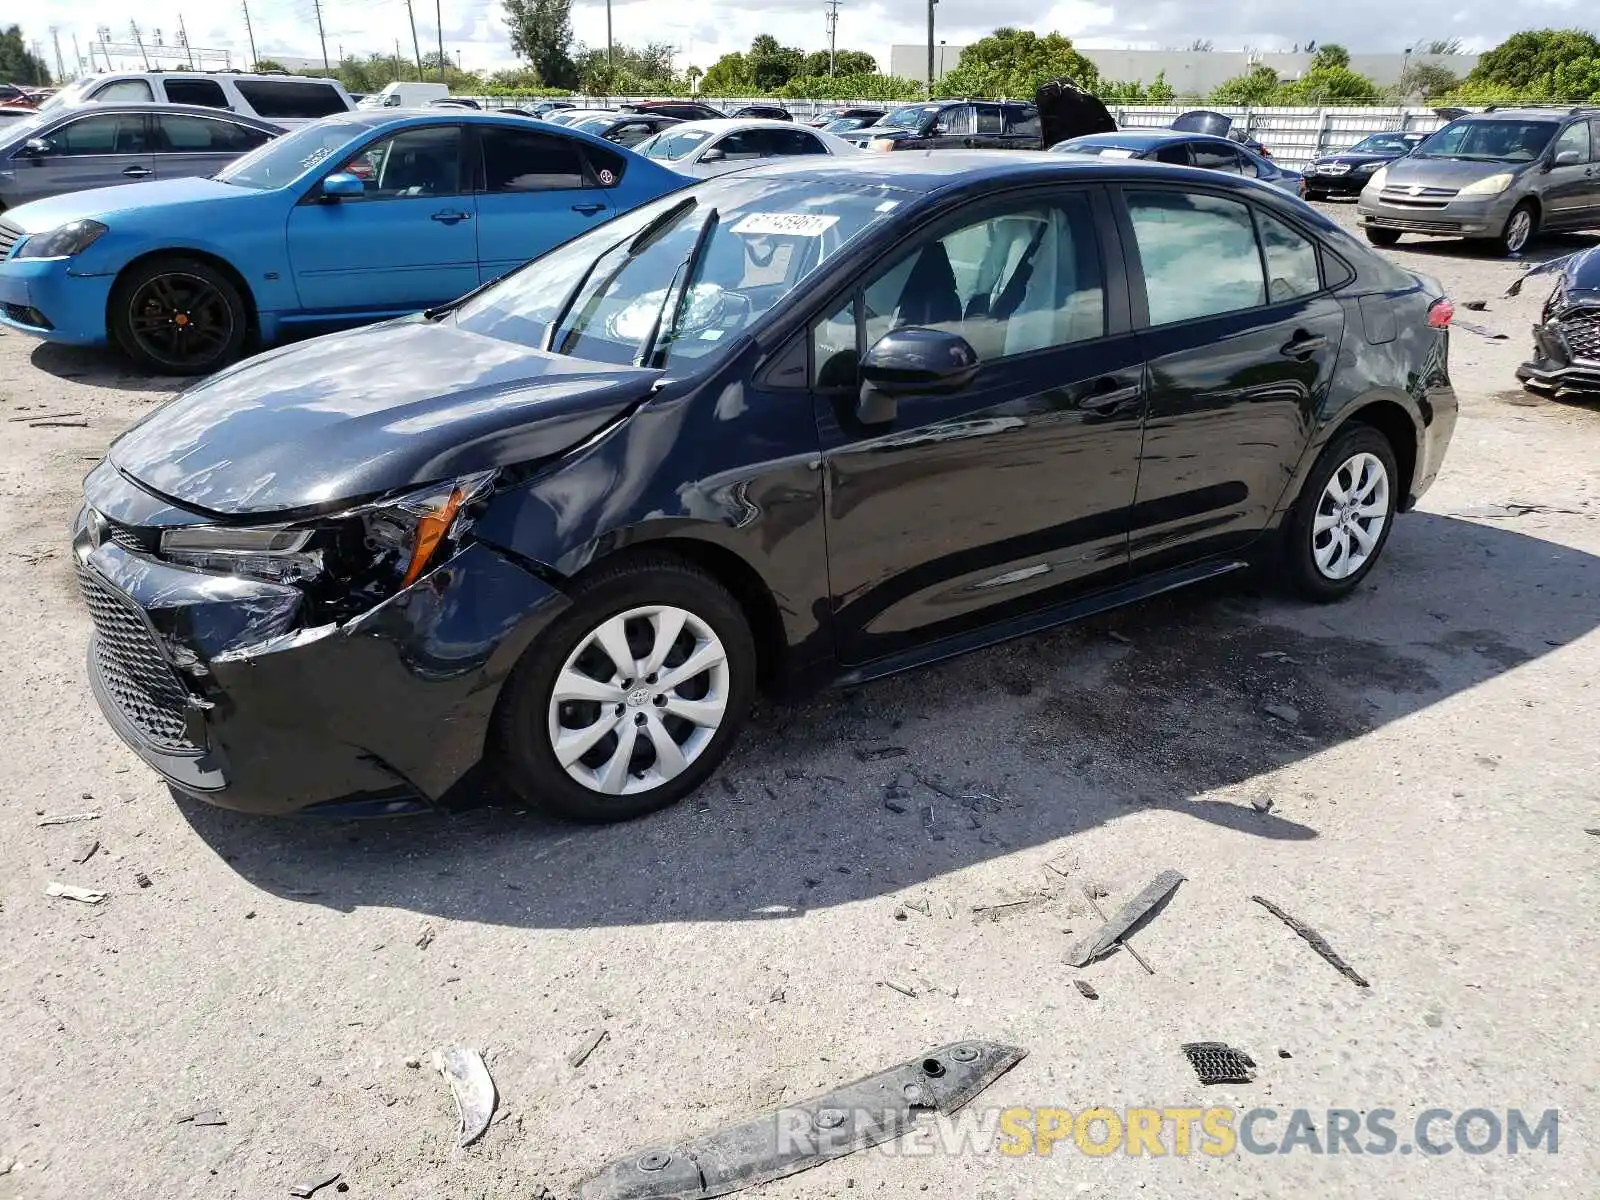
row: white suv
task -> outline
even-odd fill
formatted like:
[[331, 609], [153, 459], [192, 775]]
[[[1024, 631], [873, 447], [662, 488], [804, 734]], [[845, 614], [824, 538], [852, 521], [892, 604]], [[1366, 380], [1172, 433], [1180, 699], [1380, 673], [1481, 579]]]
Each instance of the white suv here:
[[263, 75], [232, 72], [154, 71], [105, 73], [87, 76], [62, 89], [40, 108], [89, 102], [141, 103], [148, 102], [195, 105], [228, 110], [290, 127], [354, 109], [355, 105], [339, 80], [272, 74]]

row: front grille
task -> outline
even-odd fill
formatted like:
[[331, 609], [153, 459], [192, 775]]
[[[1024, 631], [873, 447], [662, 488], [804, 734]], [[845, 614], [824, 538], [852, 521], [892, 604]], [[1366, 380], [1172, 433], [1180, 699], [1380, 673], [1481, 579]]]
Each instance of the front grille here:
[[[4, 303], [3, 308], [7, 318], [20, 324], [46, 330], [54, 328], [51, 323], [37, 308], [11, 303]], [[0, 259], [5, 256], [0, 253]]]
[[1600, 359], [1600, 310], [1590, 312], [1583, 312], [1560, 320], [1557, 325], [1574, 357], [1589, 359]]
[[0, 220], [0, 260], [4, 260], [10, 253], [12, 249], [22, 236], [24, 231], [18, 226], [4, 220]]
[[107, 539], [126, 550], [143, 554], [153, 553], [155, 549], [155, 539], [141, 535], [140, 531], [106, 520]]
[[1410, 187], [1385, 187], [1380, 194], [1383, 203], [1400, 207], [1423, 208], [1441, 208], [1458, 195], [1458, 189], [1428, 187], [1422, 188], [1414, 194]]
[[157, 645], [141, 613], [132, 603], [99, 581], [87, 565], [78, 564], [78, 580], [96, 630], [93, 650], [94, 666], [106, 690], [128, 721], [156, 746], [167, 750], [192, 752], [201, 749], [187, 738], [185, 716], [188, 694]]

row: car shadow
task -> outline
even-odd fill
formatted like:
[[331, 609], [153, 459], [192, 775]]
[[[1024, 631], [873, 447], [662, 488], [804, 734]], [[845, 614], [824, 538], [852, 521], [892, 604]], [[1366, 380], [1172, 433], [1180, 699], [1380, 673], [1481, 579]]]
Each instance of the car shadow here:
[[155, 375], [140, 370], [125, 356], [114, 349], [63, 345], [41, 341], [31, 352], [30, 361], [35, 368], [63, 380], [99, 387], [113, 388], [123, 391], [172, 393], [194, 382], [190, 377]]
[[1468, 257], [1496, 259], [1520, 266], [1534, 266], [1581, 251], [1600, 242], [1600, 236], [1584, 233], [1554, 233], [1539, 236], [1519, 257], [1507, 258], [1491, 243], [1454, 238], [1439, 238], [1408, 235], [1393, 249], [1422, 256], [1455, 258]]
[[561, 824], [513, 804], [386, 822], [263, 820], [181, 801], [194, 828], [241, 876], [271, 893], [347, 911], [364, 906], [398, 907], [448, 918], [531, 928], [567, 928], [690, 920], [783, 919], [884, 894], [1138, 813], [1159, 810], [1173, 838], [1198, 821], [1270, 840], [1315, 839], [1316, 827], [1255, 810], [1252, 780], [1465, 692], [1590, 633], [1600, 622], [1600, 558], [1516, 531], [1517, 510], [1484, 510], [1479, 519], [1419, 513], [1400, 519], [1381, 567], [1357, 594], [1334, 606], [1302, 605], [1237, 584], [1190, 590], [904, 676], [798, 703], [765, 705], [718, 777], [676, 808], [629, 824], [595, 828]]

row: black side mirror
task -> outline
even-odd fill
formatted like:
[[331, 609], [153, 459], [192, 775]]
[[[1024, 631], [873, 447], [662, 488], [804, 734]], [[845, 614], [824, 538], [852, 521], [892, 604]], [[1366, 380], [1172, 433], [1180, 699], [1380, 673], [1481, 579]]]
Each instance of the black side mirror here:
[[974, 379], [980, 367], [977, 352], [959, 335], [932, 329], [911, 327], [896, 330], [884, 336], [867, 351], [860, 362], [859, 374], [862, 381], [856, 415], [862, 423], [872, 425], [893, 421], [897, 414], [897, 397], [903, 395], [948, 393], [960, 390]]

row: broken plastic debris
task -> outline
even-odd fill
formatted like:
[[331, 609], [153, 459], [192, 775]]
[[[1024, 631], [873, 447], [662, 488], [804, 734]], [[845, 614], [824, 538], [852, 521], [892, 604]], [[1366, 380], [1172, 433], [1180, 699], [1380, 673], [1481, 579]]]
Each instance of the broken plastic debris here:
[[214, 662], [244, 661], [256, 656], [277, 652], [301, 646], [320, 640], [336, 632], [339, 628], [336, 623], [293, 631], [268, 638], [258, 643], [226, 650], [215, 656]]
[[107, 892], [51, 881], [44, 890], [47, 896], [65, 898], [87, 904], [99, 904], [107, 898]]
[[575, 1069], [582, 1065], [608, 1036], [608, 1031], [602, 1028], [588, 1033], [568, 1055], [567, 1060], [569, 1066]]
[[62, 814], [45, 817], [38, 822], [39, 827], [53, 826], [97, 820], [102, 815], [98, 812], [84, 812], [82, 813]]
[[1254, 1081], [1253, 1069], [1256, 1064], [1247, 1054], [1221, 1042], [1200, 1042], [1183, 1044], [1182, 1049], [1196, 1071], [1199, 1082], [1203, 1084], [1228, 1083], [1249, 1083]]
[[336, 1182], [342, 1174], [342, 1170], [330, 1168], [323, 1168], [305, 1174], [301, 1180], [290, 1187], [289, 1192], [291, 1196], [302, 1198], [312, 1197], [317, 1191]]
[[431, 945], [435, 938], [435, 932], [434, 927], [430, 924], [425, 924], [415, 944], [419, 949], [426, 950]]
[[951, 1114], [969, 1102], [1025, 1056], [1025, 1049], [987, 1042], [967, 1042], [938, 1047], [900, 1065], [813, 1098], [676, 1145], [635, 1151], [605, 1166], [579, 1189], [582, 1200], [707, 1200], [794, 1174], [895, 1138], [916, 1127], [923, 1112]]
[[1076, 988], [1083, 997], [1090, 1000], [1096, 1000], [1099, 998], [1098, 993], [1087, 981], [1080, 979], [1075, 979], [1074, 982]]
[[1098, 930], [1081, 941], [1067, 954], [1067, 960], [1072, 966], [1083, 967], [1118, 944], [1135, 927], [1185, 879], [1175, 869], [1163, 872], [1123, 907]]
[[495, 1108], [497, 1097], [494, 1085], [480, 1052], [470, 1048], [454, 1048], [435, 1052], [434, 1065], [449, 1084], [458, 1114], [459, 1128], [458, 1145], [465, 1148], [482, 1136], [489, 1126]]
[[224, 1116], [217, 1110], [204, 1110], [199, 1112], [178, 1117], [177, 1124], [191, 1124], [197, 1126], [226, 1126], [228, 1122]]
[[1320, 933], [1299, 921], [1271, 902], [1258, 895], [1253, 895], [1249, 898], [1265, 908], [1311, 945], [1317, 953], [1359, 987], [1366, 988], [1370, 986], [1369, 982], [1352, 968], [1331, 946]]

